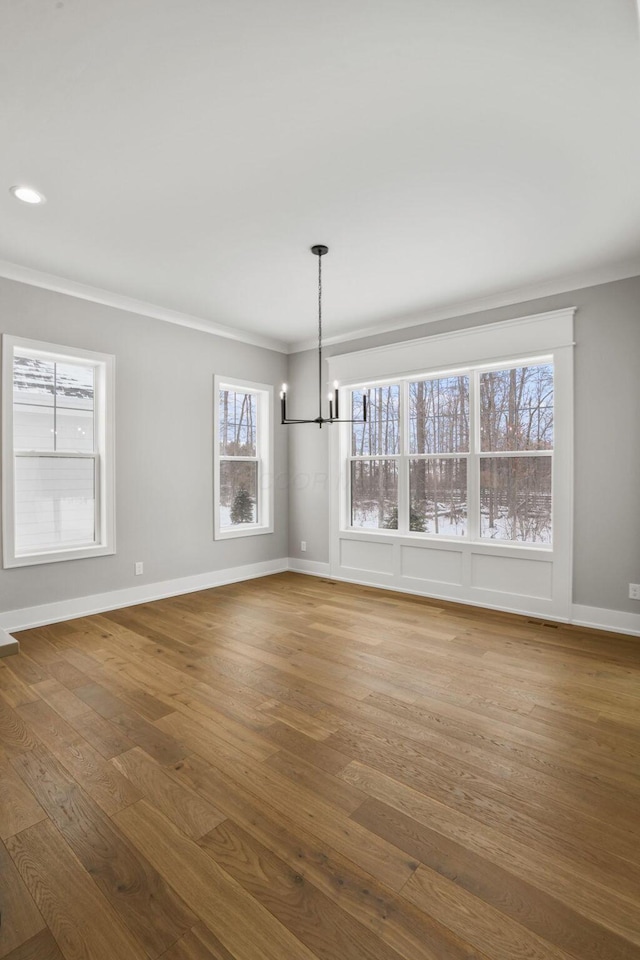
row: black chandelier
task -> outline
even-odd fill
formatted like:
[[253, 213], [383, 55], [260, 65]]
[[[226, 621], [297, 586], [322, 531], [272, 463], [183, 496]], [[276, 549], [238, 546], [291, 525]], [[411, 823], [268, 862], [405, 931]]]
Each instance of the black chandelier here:
[[280, 394], [281, 406], [281, 424], [316, 423], [321, 429], [324, 423], [330, 424], [336, 422], [350, 423], [367, 421], [367, 396], [363, 393], [363, 413], [362, 420], [340, 419], [339, 414], [339, 398], [338, 383], [334, 380], [334, 391], [328, 393], [329, 417], [323, 417], [322, 388], [323, 362], [322, 357], [322, 257], [328, 253], [328, 246], [319, 244], [311, 247], [311, 252], [318, 257], [318, 416], [313, 419], [288, 419], [286, 413], [287, 385], [283, 384]]

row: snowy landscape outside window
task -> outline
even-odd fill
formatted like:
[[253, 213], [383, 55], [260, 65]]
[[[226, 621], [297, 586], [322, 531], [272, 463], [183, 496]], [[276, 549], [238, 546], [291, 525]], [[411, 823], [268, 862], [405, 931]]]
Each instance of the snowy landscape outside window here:
[[368, 422], [352, 424], [349, 460], [349, 515], [351, 529], [379, 529], [412, 534], [550, 545], [552, 541], [553, 370], [553, 362], [537, 360], [508, 367], [477, 368], [396, 381], [392, 384], [364, 386], [351, 390], [352, 418], [361, 417], [364, 394], [370, 411]]
[[553, 366], [548, 363], [484, 372], [480, 374], [479, 403], [480, 435], [480, 533], [483, 538], [527, 542], [552, 543]]
[[97, 360], [97, 355], [73, 351], [69, 354], [55, 353], [20, 345], [21, 341], [5, 338], [4, 385], [5, 411], [5, 468], [4, 497], [7, 522], [5, 528], [5, 565], [9, 566], [94, 555], [112, 551], [112, 508], [105, 455], [108, 444], [106, 436], [107, 365], [111, 370], [112, 358]]
[[219, 537], [268, 532], [271, 528], [270, 485], [270, 416], [272, 389], [245, 383], [226, 383], [216, 378], [216, 447], [215, 466], [216, 512], [215, 535]]

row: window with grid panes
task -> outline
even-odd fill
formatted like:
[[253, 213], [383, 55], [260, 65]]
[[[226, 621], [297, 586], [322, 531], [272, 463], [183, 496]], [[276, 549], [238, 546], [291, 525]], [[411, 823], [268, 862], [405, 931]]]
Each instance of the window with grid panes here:
[[270, 464], [272, 455], [271, 424], [272, 388], [245, 382], [226, 382], [216, 377], [215, 512], [215, 537], [219, 538], [269, 532], [273, 529], [271, 469]]
[[4, 410], [4, 566], [15, 566], [113, 553], [113, 408], [113, 358], [84, 351], [21, 340], [5, 336], [3, 382]]
[[552, 544], [553, 367], [549, 360], [533, 360], [515, 365], [475, 368], [400, 380], [391, 384], [364, 386], [351, 390], [352, 418], [360, 421], [365, 393], [369, 412], [368, 422], [352, 424], [348, 477], [349, 515], [351, 529], [374, 529], [424, 535], [539, 544]]

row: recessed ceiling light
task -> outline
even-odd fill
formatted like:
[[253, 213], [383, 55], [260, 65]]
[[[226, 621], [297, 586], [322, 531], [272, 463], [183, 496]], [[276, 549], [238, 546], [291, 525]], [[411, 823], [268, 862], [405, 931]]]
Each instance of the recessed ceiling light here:
[[15, 185], [10, 188], [10, 192], [20, 201], [30, 204], [40, 204], [46, 202], [46, 198], [34, 188], [22, 185]]

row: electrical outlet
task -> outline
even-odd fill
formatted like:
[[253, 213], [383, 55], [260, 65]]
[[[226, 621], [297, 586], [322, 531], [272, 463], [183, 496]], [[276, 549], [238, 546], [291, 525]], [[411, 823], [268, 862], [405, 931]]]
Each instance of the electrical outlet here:
[[135, 575], [142, 575], [143, 573], [143, 562], [136, 562], [135, 565]]
[[306, 541], [301, 541], [301, 543], [300, 548], [302, 552], [306, 552], [307, 548], [307, 544]]
[[629, 584], [629, 599], [640, 600], [640, 584]]

